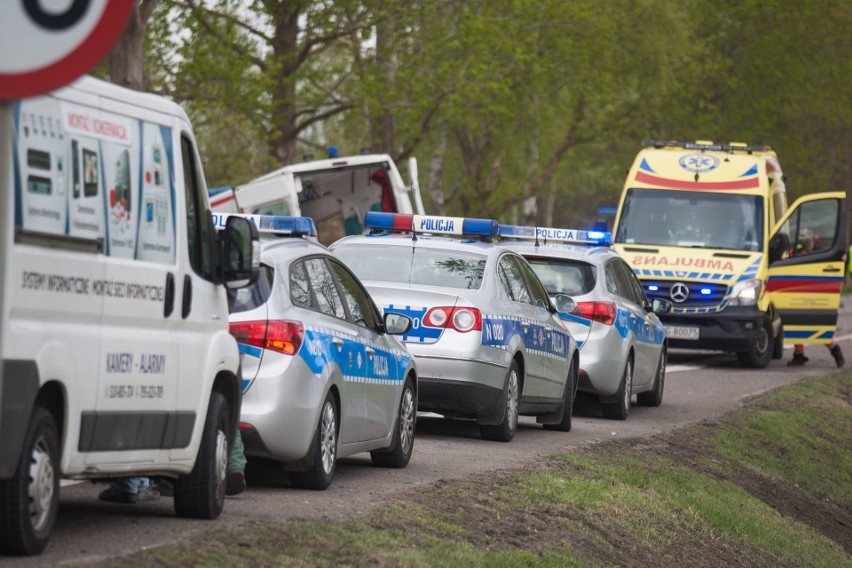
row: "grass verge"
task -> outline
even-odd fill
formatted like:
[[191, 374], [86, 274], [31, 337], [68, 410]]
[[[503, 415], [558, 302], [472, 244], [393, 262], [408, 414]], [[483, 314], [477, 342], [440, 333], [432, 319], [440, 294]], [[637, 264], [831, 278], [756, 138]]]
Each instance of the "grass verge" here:
[[556, 457], [535, 467], [484, 475], [456, 482], [434, 484], [402, 496], [364, 516], [333, 524], [299, 523], [223, 532], [190, 546], [155, 548], [121, 560], [124, 565], [153, 566], [531, 566], [715, 566], [724, 565], [775, 566], [852, 566], [852, 372], [805, 381], [761, 397], [721, 419], [649, 439], [608, 442]]

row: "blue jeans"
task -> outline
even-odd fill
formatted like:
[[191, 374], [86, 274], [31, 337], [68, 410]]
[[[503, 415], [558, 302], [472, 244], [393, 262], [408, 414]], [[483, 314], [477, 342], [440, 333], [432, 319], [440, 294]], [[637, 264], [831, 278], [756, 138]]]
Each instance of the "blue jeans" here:
[[136, 494], [141, 490], [149, 487], [149, 477], [125, 477], [123, 478], [117, 478], [112, 481], [112, 487], [116, 490], [125, 493]]

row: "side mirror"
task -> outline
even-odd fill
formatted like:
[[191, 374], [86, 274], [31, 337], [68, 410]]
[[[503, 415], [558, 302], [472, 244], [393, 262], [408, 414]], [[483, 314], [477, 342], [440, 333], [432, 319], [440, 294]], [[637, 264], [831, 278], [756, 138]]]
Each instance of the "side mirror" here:
[[242, 288], [255, 282], [259, 276], [260, 262], [260, 247], [257, 229], [253, 222], [245, 218], [232, 216], [227, 218], [225, 228], [220, 234], [224, 262], [223, 277], [226, 287], [230, 289]]
[[768, 247], [769, 262], [770, 264], [783, 258], [785, 253], [790, 250], [790, 244], [789, 235], [779, 232], [771, 237]]
[[559, 313], [572, 313], [576, 310], [577, 306], [576, 302], [569, 296], [564, 294], [557, 294], [553, 299], [554, 304], [556, 308]]
[[660, 315], [668, 313], [672, 310], [673, 306], [671, 301], [659, 298], [655, 298], [652, 302], [652, 310], [654, 314]]
[[386, 333], [392, 335], [402, 335], [409, 331], [413, 325], [413, 321], [410, 317], [394, 312], [386, 312], [384, 315], [384, 325]]

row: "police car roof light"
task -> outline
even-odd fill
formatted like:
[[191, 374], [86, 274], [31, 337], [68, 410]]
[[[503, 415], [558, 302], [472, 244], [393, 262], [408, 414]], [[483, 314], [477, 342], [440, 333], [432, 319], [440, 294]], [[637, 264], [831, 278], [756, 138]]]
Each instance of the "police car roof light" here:
[[498, 224], [496, 220], [439, 216], [429, 216], [400, 214], [376, 212], [368, 212], [365, 216], [365, 226], [370, 230], [441, 234], [464, 236], [474, 236], [490, 238], [496, 237], [498, 233]]
[[225, 227], [227, 217], [232, 216], [242, 217], [248, 219], [254, 223], [259, 233], [264, 233], [294, 236], [309, 236], [313, 237], [317, 236], [317, 231], [314, 223], [312, 219], [308, 217], [278, 216], [268, 215], [244, 214], [214, 214], [214, 224], [220, 229]]
[[503, 238], [538, 240], [549, 242], [562, 242], [594, 244], [604, 246], [612, 244], [612, 233], [601, 231], [587, 231], [571, 229], [525, 226], [510, 225], [500, 224], [499, 229], [499, 236]]

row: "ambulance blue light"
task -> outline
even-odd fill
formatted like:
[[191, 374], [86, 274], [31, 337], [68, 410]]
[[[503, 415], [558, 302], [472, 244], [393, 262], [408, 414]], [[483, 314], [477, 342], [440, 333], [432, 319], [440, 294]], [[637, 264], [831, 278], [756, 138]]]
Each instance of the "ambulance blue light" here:
[[655, 285], [649, 285], [648, 288], [649, 291], [657, 291], [659, 290], [659, 286]]
[[600, 231], [587, 231], [571, 229], [525, 226], [506, 225], [500, 224], [499, 235], [504, 238], [527, 239], [535, 239], [548, 242], [562, 242], [581, 243], [601, 245], [608, 245], [612, 243], [611, 233]]
[[703, 295], [708, 295], [712, 294], [712, 290], [709, 288], [702, 288], [699, 292]]

